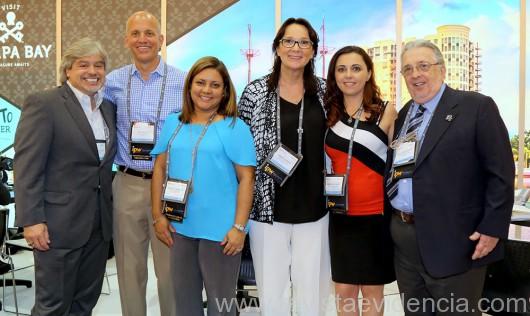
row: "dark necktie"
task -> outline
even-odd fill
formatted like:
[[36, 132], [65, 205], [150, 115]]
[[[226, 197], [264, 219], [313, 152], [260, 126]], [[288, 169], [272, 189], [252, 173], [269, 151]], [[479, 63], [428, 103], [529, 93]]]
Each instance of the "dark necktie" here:
[[[419, 104], [418, 108], [414, 116], [410, 120], [407, 128], [406, 135], [416, 132], [421, 125], [424, 117], [425, 110], [426, 108], [421, 104]], [[390, 200], [397, 196], [398, 190], [398, 181], [392, 180], [392, 175], [388, 178], [386, 189]], [[390, 171], [393, 172], [393, 167]]]
[[421, 126], [423, 119], [425, 110], [424, 106], [420, 104], [414, 116], [410, 119], [406, 133], [407, 134], [411, 133], [415, 131]]
[[95, 95], [91, 96], [90, 95], [91, 109], [93, 111], [95, 110], [97, 106], [96, 104]]

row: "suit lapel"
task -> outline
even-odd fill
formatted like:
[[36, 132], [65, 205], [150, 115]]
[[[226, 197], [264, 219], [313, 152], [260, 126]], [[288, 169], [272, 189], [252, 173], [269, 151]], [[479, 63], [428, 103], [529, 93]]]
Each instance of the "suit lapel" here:
[[84, 112], [75, 95], [67, 85], [66, 83], [62, 86], [63, 92], [63, 96], [65, 100], [64, 104], [68, 112], [73, 119], [76, 125], [80, 130], [86, 141], [91, 150], [97, 159], [99, 160], [97, 151], [96, 142], [92, 129]]
[[111, 113], [112, 109], [112, 105], [108, 106], [107, 101], [102, 101], [104, 102], [100, 107], [101, 113], [106, 124], [107, 128], [109, 132], [109, 140], [106, 146], [106, 150], [104, 159], [101, 162], [102, 166], [104, 164], [109, 157], [110, 150], [115, 146], [116, 135], [115, 123], [113, 119], [111, 119], [115, 116]]
[[399, 137], [401, 130], [402, 129], [409, 110], [412, 104], [412, 101], [408, 101], [405, 105], [400, 111], [398, 117], [395, 122], [395, 126], [394, 131], [393, 140], [395, 140]]
[[442, 136], [450, 125], [452, 121], [457, 115], [457, 102], [454, 90], [447, 86], [437, 106], [436, 107], [421, 147], [416, 163], [416, 168], [420, 165], [433, 149]]

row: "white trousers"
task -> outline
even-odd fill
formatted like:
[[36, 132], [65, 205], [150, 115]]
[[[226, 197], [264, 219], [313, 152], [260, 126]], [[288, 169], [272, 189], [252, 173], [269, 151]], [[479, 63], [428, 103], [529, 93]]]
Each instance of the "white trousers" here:
[[275, 222], [273, 225], [250, 220], [250, 242], [259, 296], [261, 316], [280, 316], [296, 314], [305, 316], [320, 315], [325, 315], [330, 294], [331, 280], [328, 230], [329, 214], [317, 221], [300, 224], [288, 224]]

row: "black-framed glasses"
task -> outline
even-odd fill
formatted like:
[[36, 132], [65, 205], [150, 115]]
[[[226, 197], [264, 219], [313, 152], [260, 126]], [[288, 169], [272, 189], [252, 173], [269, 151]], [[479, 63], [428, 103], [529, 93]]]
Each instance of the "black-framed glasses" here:
[[299, 48], [303, 49], [307, 49], [312, 47], [313, 42], [310, 40], [303, 39], [299, 40], [290, 39], [284, 38], [285, 39], [281, 39], [280, 42], [285, 48], [291, 48], [295, 46], [295, 44], [298, 44]]
[[405, 65], [401, 70], [401, 74], [404, 76], [408, 76], [412, 75], [414, 68], [419, 72], [423, 73], [428, 72], [433, 65], [438, 65], [442, 64], [440, 62], [432, 63], [424, 62], [420, 62], [414, 66], [410, 65]]

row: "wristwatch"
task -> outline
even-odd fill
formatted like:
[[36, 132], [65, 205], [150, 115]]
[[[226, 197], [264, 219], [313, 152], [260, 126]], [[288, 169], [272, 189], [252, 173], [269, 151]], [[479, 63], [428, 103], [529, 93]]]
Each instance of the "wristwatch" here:
[[234, 224], [233, 227], [238, 230], [244, 233], [247, 233], [245, 226], [240, 224]]

